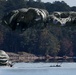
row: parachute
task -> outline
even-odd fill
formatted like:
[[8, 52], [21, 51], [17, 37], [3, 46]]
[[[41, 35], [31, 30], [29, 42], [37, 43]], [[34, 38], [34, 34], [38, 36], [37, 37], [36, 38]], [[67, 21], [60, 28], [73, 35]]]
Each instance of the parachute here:
[[25, 28], [26, 29], [33, 26], [34, 25], [38, 24], [39, 23], [46, 22], [49, 15], [49, 14], [46, 10], [42, 9], [34, 8], [21, 8], [23, 9], [14, 10], [9, 13], [3, 17], [2, 22], [3, 24], [8, 26], [11, 27], [12, 30], [16, 30], [18, 28], [22, 29]]
[[41, 26], [42, 22], [44, 26], [46, 26], [48, 22], [49, 24], [52, 23], [56, 25], [60, 24], [58, 25], [63, 26], [69, 25], [76, 24], [76, 12], [51, 12], [51, 13], [50, 15], [48, 11], [44, 9], [34, 8], [21, 8], [23, 9], [14, 10], [7, 14], [8, 15], [4, 15], [3, 19], [2, 17], [2, 24], [8, 26], [13, 30], [19, 29], [20, 30], [25, 30], [30, 27], [37, 26], [37, 25]]

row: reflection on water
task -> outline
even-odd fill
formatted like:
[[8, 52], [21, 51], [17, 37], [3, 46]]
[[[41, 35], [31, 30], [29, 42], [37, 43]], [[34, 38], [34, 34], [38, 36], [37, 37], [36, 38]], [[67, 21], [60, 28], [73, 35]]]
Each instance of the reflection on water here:
[[35, 62], [76, 62], [76, 58], [74, 59], [75, 58], [66, 59], [60, 58], [62, 59], [48, 59], [50, 60], [42, 59], [37, 59], [33, 61]]
[[54, 65], [57, 63], [16, 63], [12, 68], [10, 67], [0, 67], [0, 75], [75, 75], [76, 73], [76, 63], [64, 63], [60, 66], [62, 67], [50, 67], [50, 65]]

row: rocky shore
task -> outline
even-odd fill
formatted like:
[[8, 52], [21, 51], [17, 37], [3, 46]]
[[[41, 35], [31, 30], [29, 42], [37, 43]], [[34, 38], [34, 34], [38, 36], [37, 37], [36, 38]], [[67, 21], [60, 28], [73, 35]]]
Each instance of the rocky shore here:
[[52, 57], [48, 55], [46, 56], [37, 56], [33, 54], [24, 52], [13, 53], [11, 52], [7, 52], [8, 56], [9, 54], [10, 59], [9, 60], [13, 62], [32, 62], [43, 61], [47, 61], [52, 60], [50, 61], [55, 60], [64, 60], [73, 59], [73, 57], [63, 56], [64, 57], [55, 56], [57, 57]]

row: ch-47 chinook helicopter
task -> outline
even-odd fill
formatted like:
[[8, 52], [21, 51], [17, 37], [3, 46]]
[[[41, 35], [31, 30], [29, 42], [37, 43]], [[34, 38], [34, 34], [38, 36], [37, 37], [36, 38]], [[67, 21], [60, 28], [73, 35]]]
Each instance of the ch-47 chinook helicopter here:
[[23, 9], [14, 10], [7, 14], [8, 15], [4, 15], [3, 19], [2, 17], [2, 24], [8, 26], [13, 30], [14, 30], [18, 29], [22, 31], [23, 29], [25, 31], [27, 28], [35, 26], [35, 27], [42, 24], [45, 26], [46, 26], [48, 22], [49, 26], [51, 22], [52, 23], [56, 25], [60, 24], [58, 25], [62, 26], [66, 26], [69, 25], [67, 26], [74, 25], [76, 24], [76, 12], [71, 12], [73, 11], [69, 12], [52, 12], [50, 15], [47, 10], [43, 9], [35, 8], [21, 8]]

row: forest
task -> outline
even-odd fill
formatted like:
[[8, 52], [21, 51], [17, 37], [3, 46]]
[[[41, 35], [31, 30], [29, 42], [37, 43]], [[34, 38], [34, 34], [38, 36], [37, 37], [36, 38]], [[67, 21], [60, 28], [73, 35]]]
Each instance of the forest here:
[[8, 52], [26, 52], [31, 53], [37, 55], [42, 55], [40, 56], [44, 55], [57, 56], [76, 56], [76, 28], [75, 24], [73, 27], [73, 25], [69, 26], [62, 26], [64, 27], [54, 25], [52, 24], [48, 25], [43, 29], [32, 28], [32, 27], [29, 28], [24, 32], [22, 34], [17, 32], [18, 31], [13, 31], [9, 28], [4, 26], [4, 25], [1, 24], [2, 17], [9, 12], [13, 10], [14, 10], [22, 8], [26, 8], [31, 7], [45, 9], [50, 13], [56, 11], [76, 11], [76, 6], [71, 7], [66, 3], [63, 1], [55, 1], [52, 3], [48, 2], [46, 3], [39, 1], [40, 2], [31, 0], [27, 1], [29, 0], [0, 0], [0, 49]]

